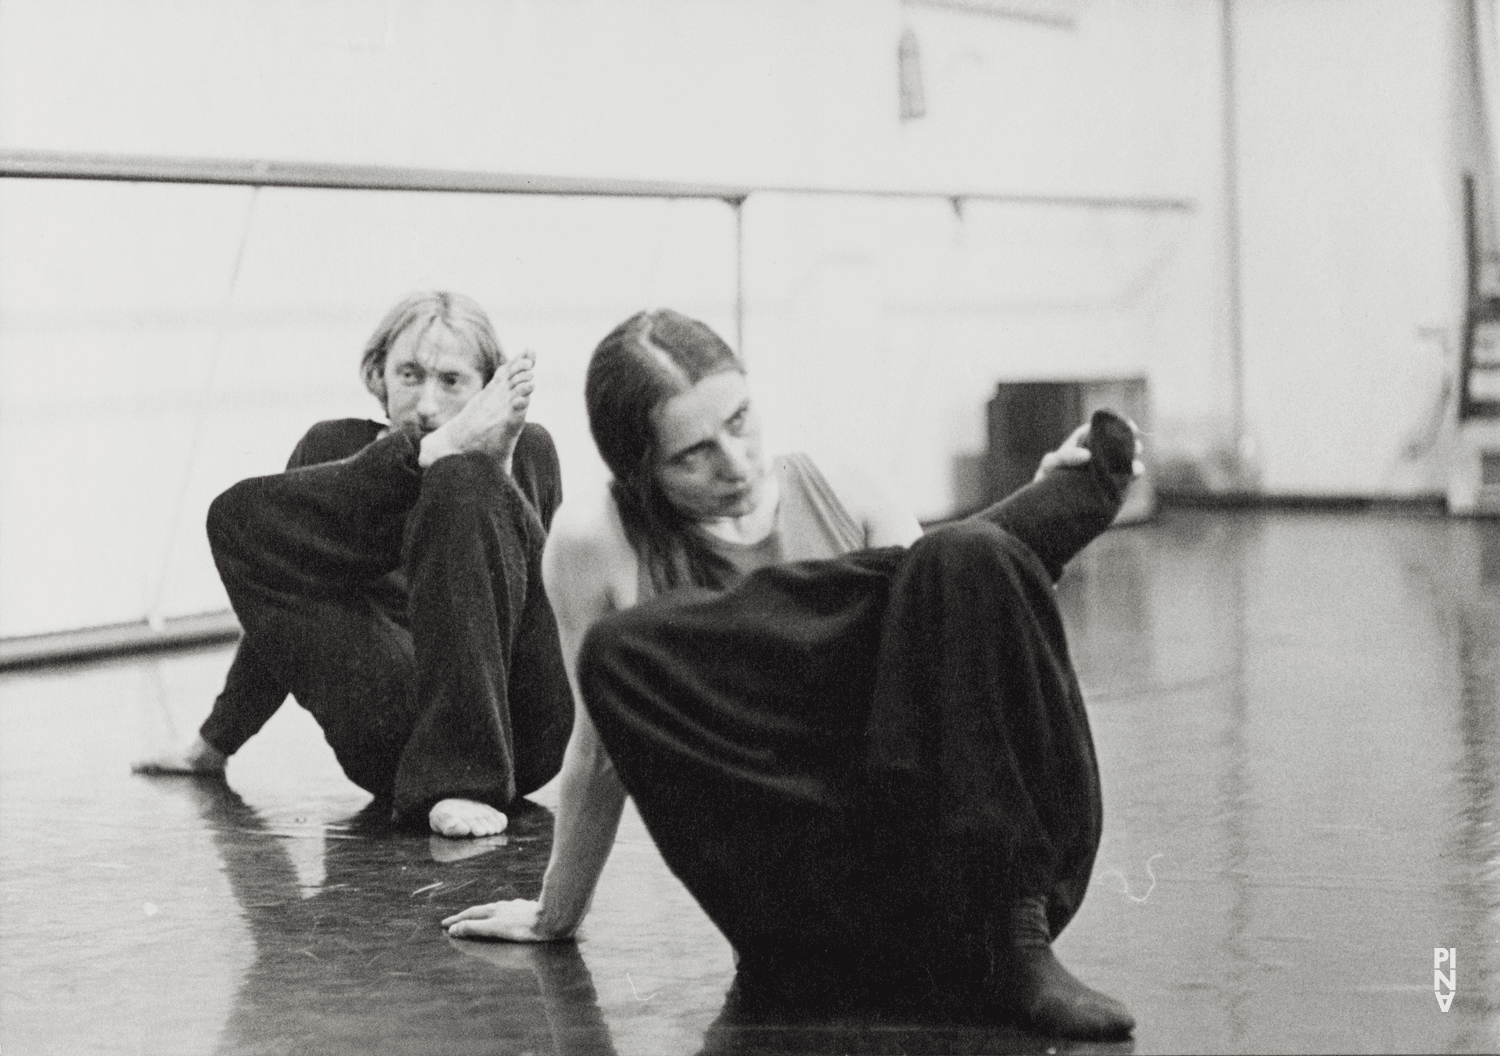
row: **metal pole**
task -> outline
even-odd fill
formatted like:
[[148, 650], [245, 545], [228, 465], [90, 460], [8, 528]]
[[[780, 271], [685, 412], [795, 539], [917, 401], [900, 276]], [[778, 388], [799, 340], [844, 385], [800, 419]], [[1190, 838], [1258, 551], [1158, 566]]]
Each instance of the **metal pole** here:
[[[415, 192], [722, 200], [735, 209], [735, 326], [740, 355], [745, 353], [745, 271], [744, 202], [754, 193], [768, 193], [908, 200], [939, 199], [951, 201], [957, 210], [966, 201], [1042, 207], [1155, 212], [1192, 212], [1197, 206], [1190, 199], [1119, 196], [1044, 195], [978, 190], [823, 187], [816, 186], [695, 184], [667, 181], [553, 176], [363, 165], [93, 153], [0, 148], [0, 179], [34, 179]], [[153, 611], [153, 621], [94, 631], [69, 632], [33, 642], [0, 639], [0, 668], [60, 658], [156, 648], [193, 641], [226, 640], [236, 634], [233, 618], [225, 614], [164, 621]]]
[[215, 159], [12, 149], [0, 149], [0, 178], [245, 185], [323, 189], [569, 196], [720, 199], [733, 204], [755, 193], [885, 198], [911, 200], [942, 198], [1049, 207], [1184, 212], [1195, 209], [1193, 201], [1179, 198], [1046, 195], [974, 190], [681, 183], [662, 180], [637, 180], [260, 160]]
[[741, 199], [732, 203], [735, 216], [735, 310], [736, 344], [737, 350], [742, 360], [746, 358], [745, 341], [745, 259], [744, 208], [746, 199]]
[[1235, 89], [1234, 15], [1233, 0], [1222, 0], [1222, 35], [1224, 156], [1225, 174], [1225, 227], [1229, 337], [1230, 426], [1237, 460], [1243, 462], [1247, 445], [1242, 320], [1242, 274], [1238, 168], [1237, 103]]

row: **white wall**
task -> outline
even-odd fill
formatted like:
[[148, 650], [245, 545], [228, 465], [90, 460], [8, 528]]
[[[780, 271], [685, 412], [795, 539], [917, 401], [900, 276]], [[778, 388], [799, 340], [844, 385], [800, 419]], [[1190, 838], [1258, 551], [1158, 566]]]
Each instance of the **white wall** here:
[[240, 477], [277, 471], [305, 427], [322, 417], [380, 416], [357, 376], [361, 345], [389, 305], [410, 289], [441, 287], [472, 291], [489, 310], [508, 349], [535, 347], [541, 355], [534, 415], [555, 434], [570, 488], [603, 475], [587, 436], [582, 404], [583, 366], [594, 341], [641, 304], [669, 300], [726, 331], [732, 324], [732, 213], [718, 202], [599, 201], [84, 183], [53, 181], [5, 186], [0, 194], [0, 314], [0, 627], [50, 628], [206, 611], [224, 604], [201, 527], [211, 497]]
[[[890, 479], [925, 517], [971, 502], [958, 468], [984, 447], [984, 405], [998, 379], [1142, 371], [1153, 383], [1157, 457], [1209, 487], [1233, 417], [1223, 174], [1221, 5], [1197, 0], [1079, 0], [1071, 28], [902, 6], [891, 0], [287, 0], [8, 0], [0, 6], [0, 146], [825, 186], [879, 186], [1044, 195], [1182, 197], [1198, 204], [1190, 214], [976, 203], [957, 216], [948, 205], [766, 194], [746, 205], [747, 355], [769, 422], [786, 444], [840, 445]], [[613, 323], [640, 306], [671, 303], [732, 334], [734, 216], [719, 203], [611, 202], [10, 181], [0, 197], [0, 636], [211, 609], [224, 604], [200, 532], [208, 498], [238, 477], [278, 469], [296, 435], [314, 418], [373, 412], [353, 370], [358, 347], [385, 307], [409, 288], [446, 285], [473, 293], [492, 311], [507, 346], [535, 345], [543, 357], [536, 415], [558, 436], [570, 490], [601, 479], [581, 418], [581, 377], [589, 348]], [[1432, 475], [1393, 469], [1392, 453], [1416, 398], [1386, 375], [1422, 361], [1415, 326], [1452, 327], [1453, 147], [1448, 115], [1454, 3], [1238, 2], [1244, 215], [1246, 408], [1267, 491], [1411, 493]], [[896, 46], [904, 28], [919, 40], [927, 116], [898, 118]], [[1352, 375], [1364, 380], [1342, 395], [1311, 396]]]
[[1318, 495], [1376, 495], [1442, 491], [1445, 467], [1442, 448], [1406, 451], [1436, 401], [1458, 346], [1464, 270], [1459, 160], [1465, 133], [1454, 110], [1463, 44], [1462, 5], [1388, 0], [1352, 4], [1338, 0], [1258, 0], [1236, 4], [1244, 288], [1245, 395], [1247, 423], [1264, 491]]
[[[1177, 110], [1184, 48], [1193, 49], [1198, 25], [1217, 16], [1189, 0], [1145, 4], [1085, 3], [1073, 30], [901, 6], [894, 0], [239, 0], [207, 6], [186, 0], [11, 0], [0, 15], [0, 119], [6, 144], [32, 147], [309, 159], [691, 179], [962, 184], [1041, 193], [1191, 191], [1160, 158], [1177, 138], [1165, 109]], [[929, 118], [905, 129], [896, 120], [896, 42], [904, 25], [916, 27], [923, 43]]]

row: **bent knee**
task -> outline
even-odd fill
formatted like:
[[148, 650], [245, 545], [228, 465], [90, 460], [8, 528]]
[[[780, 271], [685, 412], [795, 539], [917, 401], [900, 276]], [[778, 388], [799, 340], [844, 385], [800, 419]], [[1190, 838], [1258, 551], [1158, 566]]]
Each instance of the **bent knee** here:
[[629, 651], [628, 643], [633, 636], [628, 626], [631, 612], [620, 612], [607, 615], [594, 623], [586, 633], [580, 648], [578, 663], [578, 679], [587, 696], [590, 688], [612, 684], [626, 665], [625, 658]]
[[251, 519], [255, 508], [254, 495], [254, 478], [237, 483], [219, 495], [210, 503], [205, 524], [211, 551], [216, 554], [237, 552], [247, 524]]
[[1017, 560], [1030, 553], [1029, 548], [1017, 537], [1007, 530], [988, 521], [970, 518], [943, 525], [925, 534], [912, 547], [913, 554], [924, 553], [939, 557], [973, 560]]
[[608, 614], [594, 623], [586, 633], [580, 648], [578, 667], [579, 682], [586, 698], [594, 691], [607, 693], [626, 684], [655, 679], [660, 675], [663, 663], [676, 658], [676, 651], [663, 645], [673, 639], [667, 625], [673, 607], [649, 604]]
[[944, 575], [956, 577], [983, 575], [992, 581], [996, 573], [1004, 573], [1006, 578], [1039, 576], [1050, 583], [1045, 568], [1030, 547], [1010, 532], [988, 521], [971, 518], [941, 526], [923, 536], [911, 547], [911, 561]]

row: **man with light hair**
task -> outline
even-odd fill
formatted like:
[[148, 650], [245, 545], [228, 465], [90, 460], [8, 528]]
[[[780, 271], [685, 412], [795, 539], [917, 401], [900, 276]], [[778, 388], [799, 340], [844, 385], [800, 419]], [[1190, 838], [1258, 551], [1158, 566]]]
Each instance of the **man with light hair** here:
[[227, 759], [264, 725], [290, 694], [315, 717], [348, 778], [389, 806], [397, 824], [426, 823], [444, 837], [478, 837], [502, 832], [511, 801], [538, 788], [557, 772], [572, 728], [572, 701], [540, 572], [541, 546], [561, 498], [560, 468], [551, 438], [541, 426], [524, 421], [533, 389], [531, 352], [507, 363], [484, 310], [468, 297], [446, 291], [407, 296], [386, 315], [367, 344], [361, 366], [366, 386], [384, 408], [389, 424], [355, 418], [320, 422], [300, 440], [284, 473], [242, 481], [217, 498], [209, 509], [208, 536], [222, 580], [245, 633], [213, 710], [190, 744], [135, 765], [137, 773], [223, 774]]

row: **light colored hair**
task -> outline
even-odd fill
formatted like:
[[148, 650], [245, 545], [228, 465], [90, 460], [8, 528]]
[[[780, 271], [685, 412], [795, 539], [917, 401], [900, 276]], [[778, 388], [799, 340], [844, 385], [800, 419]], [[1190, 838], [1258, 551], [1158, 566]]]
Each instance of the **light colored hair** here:
[[473, 355], [483, 382], [488, 383], [506, 359], [488, 317], [478, 303], [463, 294], [445, 291], [411, 293], [387, 313], [365, 345], [361, 362], [361, 372], [365, 386], [385, 408], [388, 396], [384, 379], [384, 369], [389, 350], [398, 338], [411, 330], [423, 335], [435, 325], [441, 324], [453, 334]]

